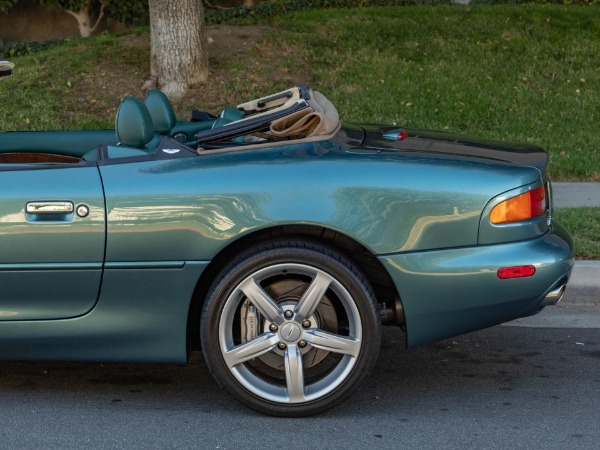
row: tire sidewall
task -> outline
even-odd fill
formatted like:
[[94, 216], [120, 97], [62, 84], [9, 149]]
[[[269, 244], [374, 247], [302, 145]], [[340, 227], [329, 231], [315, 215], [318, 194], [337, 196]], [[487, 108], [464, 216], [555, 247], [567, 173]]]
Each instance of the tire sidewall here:
[[[365, 278], [350, 264], [348, 259], [325, 247], [303, 243], [289, 242], [285, 244], [274, 245], [249, 252], [243, 255], [234, 263], [222, 271], [209, 292], [203, 313], [201, 323], [202, 348], [209, 368], [219, 383], [245, 405], [264, 413], [283, 416], [304, 416], [318, 413], [336, 405], [352, 394], [369, 374], [377, 359], [381, 337], [381, 325], [373, 292]], [[284, 405], [265, 400], [243, 387], [235, 378], [225, 363], [222, 354], [219, 341], [219, 326], [224, 305], [241, 281], [261, 269], [277, 264], [290, 262], [308, 265], [323, 270], [340, 282], [350, 294], [359, 312], [362, 329], [362, 339], [360, 353], [351, 372], [337, 388], [319, 399], [299, 404]]]

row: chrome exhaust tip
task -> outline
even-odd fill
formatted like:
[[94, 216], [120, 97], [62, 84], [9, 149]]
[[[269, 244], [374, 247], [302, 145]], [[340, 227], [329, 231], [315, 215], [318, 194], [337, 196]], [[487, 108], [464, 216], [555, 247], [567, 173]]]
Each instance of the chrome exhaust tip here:
[[562, 284], [562, 285], [548, 293], [542, 302], [540, 306], [546, 306], [555, 305], [560, 302], [566, 288], [566, 284]]

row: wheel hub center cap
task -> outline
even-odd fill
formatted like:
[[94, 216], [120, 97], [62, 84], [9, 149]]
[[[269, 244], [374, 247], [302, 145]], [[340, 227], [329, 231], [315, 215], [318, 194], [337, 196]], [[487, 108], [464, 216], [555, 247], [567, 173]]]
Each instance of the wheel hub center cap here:
[[289, 322], [285, 324], [281, 327], [280, 335], [282, 339], [287, 342], [294, 342], [299, 339], [301, 334], [301, 330], [300, 326], [294, 323]]

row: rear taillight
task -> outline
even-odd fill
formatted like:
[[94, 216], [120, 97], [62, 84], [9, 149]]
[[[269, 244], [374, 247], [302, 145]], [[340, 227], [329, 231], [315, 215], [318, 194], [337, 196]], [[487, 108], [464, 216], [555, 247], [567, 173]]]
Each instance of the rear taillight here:
[[516, 222], [529, 220], [544, 214], [547, 208], [547, 205], [544, 184], [540, 187], [504, 201], [494, 207], [490, 215], [490, 221], [494, 224], [499, 224]]

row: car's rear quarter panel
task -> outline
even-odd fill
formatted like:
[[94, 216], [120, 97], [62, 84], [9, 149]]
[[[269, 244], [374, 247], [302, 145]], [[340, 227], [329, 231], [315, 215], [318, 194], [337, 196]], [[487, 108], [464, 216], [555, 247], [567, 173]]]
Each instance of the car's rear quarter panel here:
[[[493, 279], [487, 275], [470, 284], [468, 300], [463, 290], [451, 286], [459, 285], [465, 270], [484, 274], [495, 262], [486, 260], [486, 249], [470, 254], [476, 248], [481, 212], [492, 197], [515, 187], [541, 181], [538, 169], [486, 162], [419, 156], [401, 157], [348, 148], [337, 142], [325, 141], [259, 150], [209, 155], [188, 159], [104, 165], [100, 167], [106, 192], [108, 235], [106, 252], [107, 282], [130, 269], [117, 263], [197, 262], [204, 265], [235, 241], [256, 231], [288, 224], [313, 225], [343, 233], [379, 256], [394, 276], [409, 321], [417, 325], [408, 329], [411, 342], [420, 343], [447, 335], [451, 329], [460, 332], [493, 322], [498, 301], [475, 321], [476, 313], [460, 315], [470, 302], [480, 302], [478, 294], [487, 291]], [[171, 301], [178, 306], [190, 301], [190, 287], [171, 293]], [[436, 271], [446, 259], [456, 261], [455, 254], [463, 252], [468, 257], [449, 271]], [[438, 294], [429, 298], [422, 287], [433, 284], [447, 293], [438, 304]], [[437, 319], [450, 313], [455, 327], [438, 328]], [[431, 323], [417, 336], [411, 337], [429, 311], [432, 315]], [[460, 292], [463, 303], [457, 302], [452, 312], [447, 302]], [[177, 307], [178, 323], [185, 323], [186, 309]], [[399, 274], [393, 264], [409, 268]], [[147, 267], [147, 276], [152, 277], [153, 267]], [[486, 310], [484, 302], [474, 310]]]
[[189, 159], [104, 165], [100, 168], [106, 192], [108, 232], [106, 261], [211, 260], [220, 250], [243, 235], [265, 228], [288, 224], [311, 224], [342, 232], [362, 244], [376, 255], [403, 252], [476, 245], [481, 212], [491, 198], [507, 190], [540, 180], [539, 173], [536, 169], [420, 157], [405, 158], [350, 151], [327, 142], [205, 156]]

